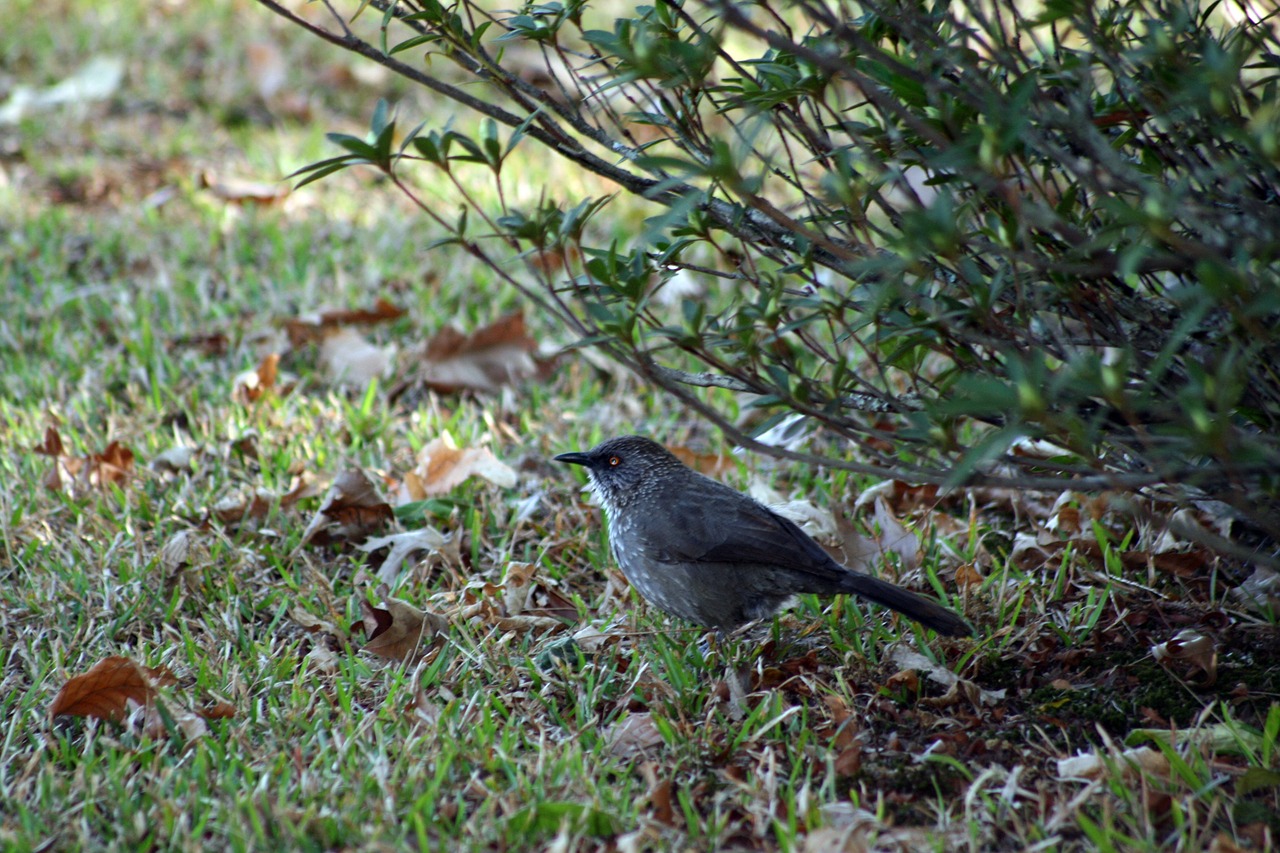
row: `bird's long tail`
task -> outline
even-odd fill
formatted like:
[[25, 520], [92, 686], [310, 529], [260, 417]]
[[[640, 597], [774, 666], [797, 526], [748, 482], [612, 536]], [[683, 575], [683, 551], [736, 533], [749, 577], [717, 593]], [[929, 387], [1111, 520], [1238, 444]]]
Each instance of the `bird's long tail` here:
[[844, 591], [855, 594], [868, 600], [898, 612], [942, 634], [953, 636], [969, 636], [973, 634], [973, 628], [959, 615], [935, 602], [893, 584], [863, 573], [850, 570], [843, 580]]

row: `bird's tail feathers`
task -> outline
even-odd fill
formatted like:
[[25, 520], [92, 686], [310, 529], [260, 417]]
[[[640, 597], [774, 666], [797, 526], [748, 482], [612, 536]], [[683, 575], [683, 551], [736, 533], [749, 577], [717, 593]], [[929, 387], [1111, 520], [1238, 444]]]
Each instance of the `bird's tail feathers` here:
[[859, 596], [900, 613], [942, 634], [952, 636], [969, 636], [973, 634], [973, 628], [959, 615], [935, 602], [893, 584], [863, 573], [850, 571], [844, 581], [845, 591]]

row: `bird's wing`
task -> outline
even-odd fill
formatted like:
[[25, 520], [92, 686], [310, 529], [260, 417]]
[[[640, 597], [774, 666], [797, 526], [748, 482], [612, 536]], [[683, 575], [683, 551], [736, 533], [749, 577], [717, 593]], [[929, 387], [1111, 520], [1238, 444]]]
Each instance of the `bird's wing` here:
[[673, 516], [672, 530], [661, 539], [647, 542], [650, 557], [662, 562], [675, 563], [747, 563], [770, 564], [823, 577], [835, 577], [848, 572], [795, 524], [752, 500], [737, 494], [742, 500], [709, 502]]

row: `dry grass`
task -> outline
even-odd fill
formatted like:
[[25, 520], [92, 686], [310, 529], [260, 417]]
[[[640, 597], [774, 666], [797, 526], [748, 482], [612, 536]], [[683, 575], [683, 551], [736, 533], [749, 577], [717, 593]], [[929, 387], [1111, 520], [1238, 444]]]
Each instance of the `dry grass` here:
[[[428, 105], [289, 32], [249, 4], [21, 4], [0, 11], [6, 86], [55, 83], [91, 54], [125, 57], [124, 84], [104, 101], [36, 112], [0, 131], [0, 293], [0, 662], [0, 844], [13, 849], [386, 849], [1265, 849], [1277, 830], [1280, 643], [1275, 626], [1230, 595], [1250, 573], [1161, 538], [1105, 500], [886, 489], [887, 506], [921, 535], [923, 561], [903, 581], [947, 595], [980, 628], [976, 640], [942, 640], [847, 602], [805, 601], [776, 622], [710, 650], [695, 633], [638, 606], [609, 562], [597, 512], [549, 456], [627, 430], [706, 452], [722, 451], [717, 439], [627, 378], [571, 354], [493, 394], [387, 391], [416, 368], [411, 352], [449, 321], [470, 331], [518, 306], [515, 295], [449, 249], [426, 252], [432, 231], [371, 176], [350, 171], [264, 207], [217, 188], [227, 177], [267, 181], [328, 155], [320, 130], [360, 131], [376, 96], [400, 97], [406, 114]], [[453, 537], [443, 556], [414, 555], [395, 579], [395, 596], [446, 618], [447, 630], [402, 663], [365, 651], [361, 603], [376, 604], [380, 555], [359, 551], [360, 534], [302, 541], [332, 479], [358, 468], [386, 493], [415, 469], [417, 451], [448, 431], [461, 447], [487, 447], [515, 472], [514, 486], [474, 479], [405, 509], [382, 533], [431, 525]], [[315, 342], [286, 343], [280, 322], [324, 307], [369, 308], [380, 295], [408, 313], [361, 330], [373, 344], [399, 348], [388, 380], [344, 386], [323, 368]], [[63, 684], [112, 655], [165, 671], [149, 704], [120, 723], [49, 714]], [[704, 461], [741, 488], [755, 475], [787, 495], [847, 515], [871, 483], [735, 457]], [[273, 350], [283, 355], [273, 389], [255, 396], [237, 379]], [[575, 179], [532, 161], [514, 197], [537, 198], [543, 176], [571, 197]], [[285, 58], [288, 83], [263, 99], [261, 55]], [[530, 316], [531, 335], [549, 349], [572, 342]], [[38, 452], [52, 426], [63, 442], [61, 461]], [[1082, 768], [1058, 763], [1083, 751], [1097, 760]], [[134, 458], [99, 458], [112, 441]]]

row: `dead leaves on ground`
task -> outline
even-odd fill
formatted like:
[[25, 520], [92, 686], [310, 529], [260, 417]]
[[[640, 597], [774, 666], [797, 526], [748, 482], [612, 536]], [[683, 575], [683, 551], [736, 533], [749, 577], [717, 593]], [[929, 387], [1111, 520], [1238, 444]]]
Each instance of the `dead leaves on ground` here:
[[152, 738], [163, 737], [172, 732], [179, 733], [188, 740], [204, 735], [208, 729], [204, 720], [235, 717], [235, 707], [223, 701], [216, 701], [200, 708], [191, 708], [181, 697], [166, 690], [178, 686], [178, 678], [166, 667], [145, 667], [124, 656], [112, 656], [102, 660], [87, 672], [68, 679], [50, 705], [50, 716], [56, 718], [62, 716], [85, 717], [121, 723], [137, 718], [143, 733]]
[[502, 317], [468, 335], [452, 326], [445, 326], [415, 354], [416, 370], [390, 394], [393, 401], [417, 384], [444, 393], [466, 391], [495, 394], [502, 386], [521, 382], [538, 374], [538, 362], [534, 359], [538, 349], [537, 342], [530, 337], [526, 329], [523, 313], [517, 312]]
[[366, 598], [360, 596], [358, 603], [362, 616], [362, 626], [368, 638], [363, 645], [363, 649], [385, 659], [398, 661], [412, 658], [438, 635], [448, 631], [448, 622], [444, 616], [421, 610], [405, 601], [391, 597], [387, 585], [380, 585], [377, 591], [383, 600], [384, 607], [378, 608], [370, 604]]
[[416, 467], [405, 475], [396, 493], [397, 505], [448, 493], [470, 477], [479, 477], [502, 488], [514, 488], [517, 480], [515, 471], [497, 459], [489, 449], [484, 447], [459, 448], [450, 433], [446, 432], [425, 445], [418, 454]]
[[48, 426], [42, 443], [33, 448], [33, 453], [51, 457], [55, 462], [44, 478], [45, 487], [54, 491], [68, 490], [74, 494], [86, 488], [101, 489], [114, 485], [122, 486], [133, 476], [135, 458], [133, 452], [116, 441], [112, 441], [100, 452], [77, 456], [68, 455], [58, 430], [52, 426]]
[[314, 541], [321, 544], [340, 539], [353, 539], [370, 535], [394, 522], [394, 514], [390, 505], [379, 493], [376, 486], [363, 471], [349, 470], [339, 474], [329, 489], [321, 506], [304, 532], [299, 547]]

